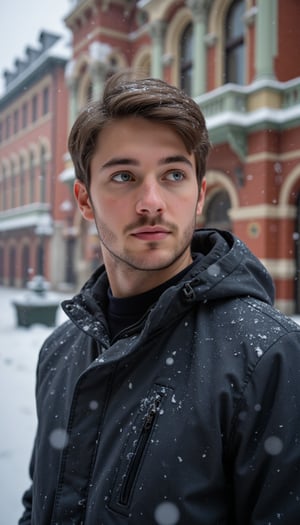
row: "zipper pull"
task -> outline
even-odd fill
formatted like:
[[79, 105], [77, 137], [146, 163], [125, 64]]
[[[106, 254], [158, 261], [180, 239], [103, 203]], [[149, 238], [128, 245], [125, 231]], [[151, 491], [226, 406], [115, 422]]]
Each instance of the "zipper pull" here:
[[185, 300], [188, 302], [191, 302], [196, 299], [195, 298], [196, 296], [193, 288], [189, 282], [188, 282], [184, 285], [183, 290], [183, 292]]

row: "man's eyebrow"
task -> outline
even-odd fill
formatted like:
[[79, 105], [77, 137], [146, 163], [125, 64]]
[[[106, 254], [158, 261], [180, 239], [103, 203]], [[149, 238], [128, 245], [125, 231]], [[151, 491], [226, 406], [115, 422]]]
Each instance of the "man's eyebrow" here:
[[131, 158], [113, 157], [102, 165], [101, 168], [105, 168], [110, 167], [122, 165], [135, 165], [135, 166], [139, 165], [139, 162], [136, 160]]
[[188, 164], [191, 167], [193, 167], [192, 163], [188, 158], [183, 155], [173, 155], [161, 159], [159, 162], [159, 164], [169, 164], [181, 162]]
[[[101, 169], [115, 166], [126, 165], [132, 165], [137, 166], [140, 164], [138, 160], [132, 158], [120, 157], [113, 157], [102, 165]], [[181, 162], [185, 163], [192, 167], [193, 167], [192, 163], [188, 158], [183, 155], [173, 155], [171, 156], [165, 157], [159, 160], [158, 164], [160, 165], [176, 163]]]

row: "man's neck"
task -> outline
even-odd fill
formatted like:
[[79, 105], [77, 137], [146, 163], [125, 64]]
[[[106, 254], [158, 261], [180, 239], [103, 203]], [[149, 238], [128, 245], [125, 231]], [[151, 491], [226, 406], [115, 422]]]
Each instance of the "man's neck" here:
[[170, 272], [170, 267], [156, 270], [139, 270], [123, 265], [119, 265], [118, 268], [113, 267], [109, 264], [105, 263], [105, 265], [111, 290], [114, 297], [121, 298], [130, 297], [144, 293], [159, 286], [169, 280], [189, 266], [193, 262], [191, 257], [183, 264], [173, 264]]

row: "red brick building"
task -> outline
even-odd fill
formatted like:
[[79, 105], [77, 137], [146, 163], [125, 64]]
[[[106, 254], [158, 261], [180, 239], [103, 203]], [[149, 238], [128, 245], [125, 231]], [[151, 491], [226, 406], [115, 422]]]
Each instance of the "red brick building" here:
[[65, 217], [67, 204], [70, 200], [69, 191], [58, 177], [64, 166], [64, 157], [66, 146], [68, 103], [68, 93], [65, 83], [65, 67], [68, 56], [59, 36], [48, 32], [41, 31], [37, 48], [26, 47], [25, 52], [25, 59], [16, 59], [13, 71], [5, 71], [5, 93], [0, 100], [0, 278], [1, 284], [12, 286], [23, 286], [35, 274], [44, 274], [55, 286], [65, 280], [64, 241]]
[[[100, 97], [107, 75], [125, 67], [133, 67], [153, 76], [160, 77], [187, 90], [199, 104], [206, 117], [211, 140], [214, 147], [209, 159], [207, 174], [208, 189], [206, 203], [200, 225], [229, 228], [244, 240], [261, 259], [270, 271], [275, 281], [277, 306], [288, 314], [300, 310], [300, 284], [298, 279], [300, 268], [300, 65], [297, 55], [300, 43], [298, 24], [300, 17], [300, 3], [296, 0], [140, 0], [83, 0], [75, 2], [64, 20], [72, 35], [72, 55], [66, 66], [65, 79], [68, 92], [68, 130], [79, 111], [89, 98]], [[79, 286], [97, 262], [98, 242], [95, 232], [75, 213], [73, 227], [64, 239], [64, 254], [73, 253], [74, 269]], [[67, 157], [59, 179], [71, 185], [74, 175], [72, 166]]]

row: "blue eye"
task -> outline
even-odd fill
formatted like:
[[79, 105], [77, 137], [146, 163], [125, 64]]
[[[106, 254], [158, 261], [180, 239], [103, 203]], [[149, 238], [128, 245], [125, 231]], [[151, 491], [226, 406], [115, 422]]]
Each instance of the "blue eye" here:
[[174, 171], [170, 171], [167, 175], [167, 179], [170, 180], [177, 182], [183, 180], [184, 178], [184, 174], [182, 171], [178, 170], [172, 170]]
[[114, 175], [113, 175], [112, 179], [117, 182], [127, 182], [133, 179], [130, 173], [126, 172], [120, 172]]

